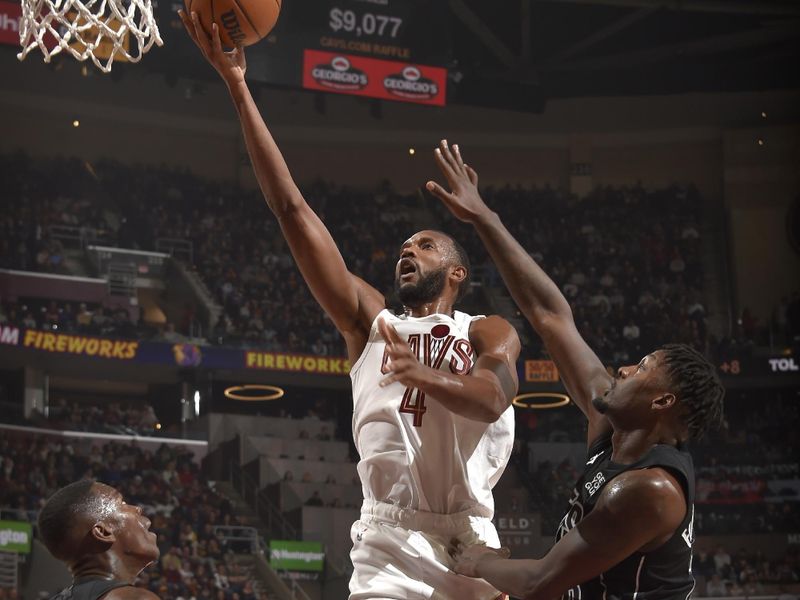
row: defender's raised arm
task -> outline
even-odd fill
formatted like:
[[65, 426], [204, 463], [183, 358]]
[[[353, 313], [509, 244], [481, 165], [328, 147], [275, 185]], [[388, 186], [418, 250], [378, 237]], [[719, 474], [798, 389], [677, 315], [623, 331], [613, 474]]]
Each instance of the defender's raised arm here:
[[477, 173], [463, 162], [458, 146], [451, 147], [444, 140], [435, 151], [435, 159], [448, 184], [450, 192], [431, 180], [426, 188], [439, 198], [455, 217], [474, 226], [519, 308], [543, 340], [559, 371], [572, 398], [589, 419], [589, 441], [610, 431], [607, 420], [595, 410], [591, 403], [592, 399], [601, 396], [611, 386], [611, 379], [601, 362], [577, 331], [570, 306], [558, 287], [536, 263], [505, 227], [498, 216], [483, 201], [479, 194]]
[[240, 119], [248, 153], [265, 200], [277, 218], [296, 262], [313, 295], [345, 338], [351, 360], [358, 356], [366, 343], [372, 322], [384, 306], [383, 296], [376, 290], [348, 271], [340, 252], [326, 227], [306, 202], [294, 181], [282, 155], [257, 108], [245, 80], [246, 62], [243, 48], [239, 47], [230, 52], [223, 52], [219, 36], [218, 26], [214, 24], [211, 36], [206, 34], [194, 13], [190, 16], [181, 10], [180, 15], [186, 29], [205, 57], [226, 83]]

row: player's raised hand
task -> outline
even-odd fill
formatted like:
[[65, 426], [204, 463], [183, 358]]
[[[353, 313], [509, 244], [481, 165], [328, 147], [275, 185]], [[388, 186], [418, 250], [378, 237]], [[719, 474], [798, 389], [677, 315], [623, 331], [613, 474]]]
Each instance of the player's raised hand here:
[[394, 327], [381, 318], [378, 322], [378, 329], [386, 344], [386, 352], [389, 359], [384, 369], [386, 376], [380, 383], [380, 387], [385, 387], [393, 383], [398, 382], [409, 388], [417, 388], [426, 381], [429, 369], [420, 363], [418, 359], [409, 346], [399, 335]]
[[219, 29], [216, 23], [212, 23], [212, 31], [210, 35], [205, 32], [199, 20], [197, 13], [193, 12], [189, 16], [184, 10], [179, 10], [179, 15], [188, 34], [201, 51], [206, 60], [211, 64], [229, 86], [244, 81], [246, 69], [246, 62], [244, 49], [240, 46], [229, 52], [223, 50], [219, 34]]
[[451, 149], [446, 140], [442, 140], [434, 152], [435, 161], [445, 178], [450, 192], [434, 181], [430, 181], [426, 184], [426, 188], [443, 202], [455, 217], [466, 222], [473, 222], [490, 211], [480, 196], [478, 190], [478, 176], [474, 169], [465, 164], [461, 155], [458, 145], [454, 145]]
[[484, 561], [500, 559], [505, 559], [510, 557], [510, 550], [505, 547], [499, 549], [491, 548], [483, 544], [465, 545], [454, 539], [451, 554], [456, 562], [453, 569], [456, 573], [469, 577], [478, 578], [482, 576], [478, 573], [478, 566], [480, 562]]

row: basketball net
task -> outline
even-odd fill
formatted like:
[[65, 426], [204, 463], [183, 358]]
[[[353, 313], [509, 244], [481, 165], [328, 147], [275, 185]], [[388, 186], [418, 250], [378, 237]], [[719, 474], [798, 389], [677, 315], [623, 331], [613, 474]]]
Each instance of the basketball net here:
[[19, 28], [22, 51], [16, 56], [22, 61], [30, 51], [38, 47], [44, 56], [44, 62], [49, 63], [52, 57], [62, 52], [67, 52], [81, 62], [89, 58], [104, 74], [109, 72], [115, 59], [125, 62], [138, 62], [154, 43], [161, 46], [163, 42], [153, 15], [151, 0], [22, 0], [22, 12]]

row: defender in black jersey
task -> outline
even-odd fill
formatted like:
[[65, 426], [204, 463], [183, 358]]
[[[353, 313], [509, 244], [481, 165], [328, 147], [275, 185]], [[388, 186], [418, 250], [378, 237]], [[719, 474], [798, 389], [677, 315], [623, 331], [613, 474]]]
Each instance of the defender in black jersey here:
[[54, 600], [157, 600], [158, 596], [146, 590], [132, 587], [136, 576], [160, 556], [154, 532], [149, 531], [150, 521], [142, 513], [141, 507], [126, 504], [118, 491], [106, 485], [89, 480], [82, 480], [60, 489], [47, 500], [39, 515], [38, 526], [40, 537], [53, 556], [66, 564], [73, 577], [73, 584], [54, 596]]
[[497, 588], [517, 597], [547, 600], [561, 596], [569, 600], [686, 600], [695, 586], [690, 567], [693, 537], [694, 468], [686, 447], [688, 440], [721, 420], [724, 391], [713, 367], [701, 354], [688, 346], [669, 344], [645, 356], [638, 365], [621, 367], [613, 378], [577, 331], [569, 304], [554, 283], [515, 240], [478, 194], [476, 172], [464, 164], [457, 146], [451, 148], [443, 141], [434, 156], [452, 191], [430, 181], [427, 187], [461, 220], [473, 224], [522, 312], [540, 335], [556, 365], [571, 397], [588, 418], [588, 451], [584, 473], [576, 484], [552, 550], [541, 560], [508, 560], [499, 552], [480, 545], [456, 549], [456, 571], [464, 575], [484, 578]]

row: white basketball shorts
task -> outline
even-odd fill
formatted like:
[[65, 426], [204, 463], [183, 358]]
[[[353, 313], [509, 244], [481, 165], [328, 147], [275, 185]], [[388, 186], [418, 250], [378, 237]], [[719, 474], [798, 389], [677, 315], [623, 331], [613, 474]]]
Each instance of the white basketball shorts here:
[[490, 519], [462, 514], [445, 515], [400, 508], [386, 503], [364, 500], [361, 517], [351, 528], [352, 549], [350, 554], [354, 569], [350, 582], [350, 600], [495, 600], [505, 597], [484, 580], [469, 578], [455, 573], [452, 569], [453, 561], [448, 551], [454, 538], [466, 544], [483, 543], [495, 548], [500, 548], [498, 535]]

